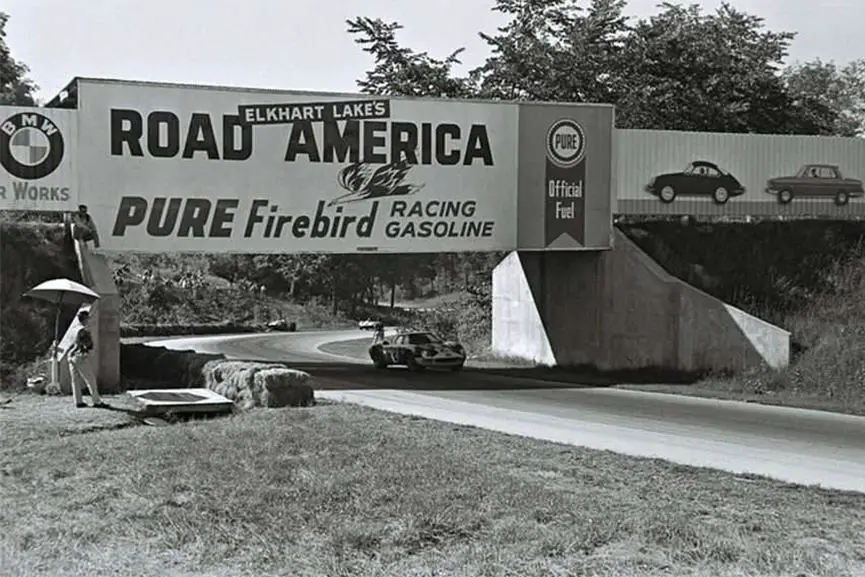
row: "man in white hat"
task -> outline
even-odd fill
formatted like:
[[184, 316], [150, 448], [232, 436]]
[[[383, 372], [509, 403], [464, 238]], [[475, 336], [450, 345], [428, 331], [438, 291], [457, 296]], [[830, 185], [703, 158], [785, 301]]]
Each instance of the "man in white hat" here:
[[94, 345], [92, 335], [88, 327], [89, 315], [87, 311], [83, 310], [78, 313], [77, 317], [81, 325], [77, 332], [74, 343], [70, 349], [68, 358], [73, 396], [76, 407], [81, 408], [87, 407], [82, 398], [82, 379], [86, 385], [90, 393], [94, 408], [107, 408], [106, 404], [102, 402], [97, 386], [96, 379], [91, 367], [89, 355]]

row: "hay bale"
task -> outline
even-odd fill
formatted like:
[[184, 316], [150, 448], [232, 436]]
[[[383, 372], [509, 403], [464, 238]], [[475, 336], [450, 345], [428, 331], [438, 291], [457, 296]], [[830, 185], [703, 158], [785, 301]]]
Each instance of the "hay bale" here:
[[266, 363], [257, 363], [238, 361], [225, 361], [217, 360], [206, 363], [203, 370], [205, 387], [233, 401], [241, 408], [250, 408], [255, 405], [251, 394], [251, 390], [254, 385], [254, 375], [256, 370], [273, 366]]
[[274, 408], [289, 406], [308, 406], [313, 404], [314, 396], [313, 389], [309, 382], [310, 375], [302, 371], [280, 367], [258, 370], [254, 376], [255, 387], [254, 392], [257, 405]]
[[236, 406], [243, 410], [247, 410], [251, 409], [255, 407], [255, 401], [252, 395], [251, 390], [247, 389], [241, 389], [238, 393], [235, 402]]
[[205, 386], [204, 368], [209, 362], [218, 360], [225, 359], [224, 355], [217, 354], [194, 353], [188, 357], [186, 367], [184, 373], [184, 383], [187, 388], [199, 388]]
[[216, 360], [207, 362], [204, 366], [203, 370], [204, 382], [205, 387], [231, 400], [235, 400], [236, 394], [232, 395], [228, 394], [230, 384], [227, 377], [233, 372], [240, 363], [233, 361], [228, 361]]
[[314, 403], [314, 393], [307, 373], [287, 368], [282, 364], [219, 360], [206, 362], [202, 372], [205, 387], [231, 400], [241, 409], [262, 407], [308, 406]]

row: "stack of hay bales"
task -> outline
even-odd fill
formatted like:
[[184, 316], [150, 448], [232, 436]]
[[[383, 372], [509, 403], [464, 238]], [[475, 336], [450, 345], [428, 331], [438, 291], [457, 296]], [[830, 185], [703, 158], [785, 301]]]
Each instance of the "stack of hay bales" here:
[[255, 407], [268, 407], [273, 408], [289, 406], [302, 407], [314, 404], [314, 395], [309, 374], [302, 371], [291, 369], [282, 364], [219, 360], [212, 360], [205, 364], [203, 369], [204, 383], [207, 388], [233, 401], [241, 409], [249, 409]]
[[223, 355], [203, 354], [188, 350], [180, 351], [140, 344], [123, 344], [121, 348], [121, 372], [130, 388], [165, 388], [176, 389], [205, 387], [231, 400], [241, 409], [257, 407], [301, 407], [314, 405], [314, 393], [310, 375], [302, 371], [291, 369], [282, 364], [225, 360]]

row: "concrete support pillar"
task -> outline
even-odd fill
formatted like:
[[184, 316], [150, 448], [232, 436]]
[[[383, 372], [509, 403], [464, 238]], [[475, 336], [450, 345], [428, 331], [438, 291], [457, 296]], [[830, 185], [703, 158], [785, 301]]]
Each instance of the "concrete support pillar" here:
[[120, 392], [120, 344], [119, 311], [120, 299], [118, 294], [102, 293], [95, 310], [97, 314], [91, 320], [95, 344], [93, 358], [94, 370], [100, 391], [109, 394]]
[[[105, 256], [93, 253], [83, 241], [76, 241], [76, 251], [83, 282], [101, 297], [92, 308], [90, 324], [94, 340], [94, 350], [91, 357], [92, 366], [101, 392], [108, 394], [121, 393], [120, 358], [120, 296], [114, 281], [113, 274]], [[66, 368], [65, 383], [68, 389], [68, 368]], [[69, 328], [77, 328], [77, 320]], [[70, 339], [64, 338], [64, 342]]]

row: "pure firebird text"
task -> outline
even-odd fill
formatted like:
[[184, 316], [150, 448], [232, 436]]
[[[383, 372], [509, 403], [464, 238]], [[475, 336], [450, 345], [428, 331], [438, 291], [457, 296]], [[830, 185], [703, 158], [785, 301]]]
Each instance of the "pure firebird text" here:
[[326, 201], [319, 201], [313, 214], [283, 212], [278, 205], [267, 199], [253, 199], [247, 204], [235, 199], [175, 198], [161, 197], [150, 200], [136, 196], [123, 196], [112, 229], [112, 236], [123, 237], [135, 229], [151, 237], [202, 238], [230, 238], [234, 237], [274, 239], [329, 238], [374, 238], [380, 224], [385, 238], [488, 238], [494, 235], [494, 221], [476, 219], [477, 201], [433, 200], [415, 201], [391, 200], [386, 213], [381, 213], [381, 201], [370, 202], [367, 210], [359, 214], [346, 214], [344, 206], [328, 207]]

